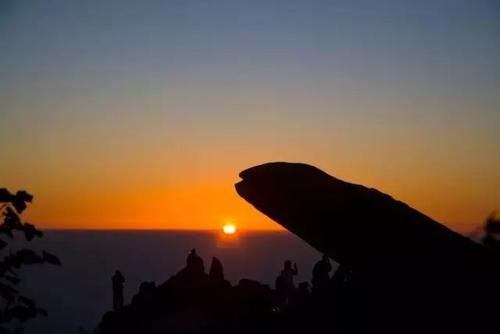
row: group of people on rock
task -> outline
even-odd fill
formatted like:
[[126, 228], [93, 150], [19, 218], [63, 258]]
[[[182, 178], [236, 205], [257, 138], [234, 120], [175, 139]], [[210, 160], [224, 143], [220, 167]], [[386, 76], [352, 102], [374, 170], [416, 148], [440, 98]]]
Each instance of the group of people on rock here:
[[[298, 275], [297, 263], [292, 264], [291, 260], [285, 260], [284, 266], [279, 275], [276, 279], [275, 286], [277, 292], [282, 298], [285, 304], [288, 304], [293, 294], [298, 290], [299, 294], [305, 294], [309, 293], [309, 282], [300, 282], [297, 289], [293, 278]], [[330, 273], [332, 270], [332, 266], [327, 255], [323, 255], [321, 259], [314, 265], [312, 275], [312, 291], [321, 291], [327, 288], [330, 281]]]
[[[286, 260], [282, 269], [275, 282], [275, 288], [277, 293], [285, 304], [289, 304], [291, 296], [296, 293], [303, 294], [309, 293], [309, 282], [304, 282], [299, 283], [298, 288], [295, 286], [294, 277], [298, 275], [298, 268], [296, 263], [292, 264], [291, 260]], [[333, 268], [327, 255], [323, 255], [321, 259], [314, 265], [312, 273], [312, 292], [325, 290], [330, 282], [330, 273]], [[124, 299], [123, 294], [125, 278], [119, 270], [116, 270], [112, 278], [113, 296], [113, 310], [117, 311], [123, 308]], [[194, 274], [203, 274], [205, 271], [203, 260], [193, 248], [187, 257], [186, 265], [186, 269]], [[215, 256], [212, 261], [208, 275], [215, 279], [224, 280], [223, 268], [221, 263]]]

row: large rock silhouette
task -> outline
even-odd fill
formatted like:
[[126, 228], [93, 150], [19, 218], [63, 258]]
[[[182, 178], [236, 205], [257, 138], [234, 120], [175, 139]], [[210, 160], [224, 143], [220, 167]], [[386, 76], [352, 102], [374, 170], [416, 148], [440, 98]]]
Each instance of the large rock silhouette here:
[[416, 332], [440, 330], [451, 331], [476, 331], [480, 328], [488, 329], [496, 327], [493, 314], [499, 311], [500, 294], [498, 290], [500, 258], [489, 250], [452, 231], [420, 212], [378, 190], [342, 181], [312, 166], [298, 163], [274, 162], [250, 168], [240, 173], [241, 181], [235, 185], [237, 192], [257, 209], [301, 238], [318, 250], [329, 255], [352, 272], [350, 277], [352, 290], [350, 300], [357, 300], [354, 307], [356, 316], [351, 322], [357, 325], [349, 327], [352, 332], [378, 332], [377, 330], [409, 332]]

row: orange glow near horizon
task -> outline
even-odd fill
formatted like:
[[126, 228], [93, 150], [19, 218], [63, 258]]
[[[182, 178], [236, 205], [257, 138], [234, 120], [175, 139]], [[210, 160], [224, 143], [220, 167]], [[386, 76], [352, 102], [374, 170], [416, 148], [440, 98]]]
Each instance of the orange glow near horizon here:
[[[267, 152], [262, 162], [255, 158], [247, 161], [234, 152], [232, 162], [222, 155], [204, 158], [196, 164], [179, 158], [180, 167], [164, 171], [146, 164], [128, 173], [124, 170], [110, 171], [107, 175], [92, 174], [88, 161], [55, 177], [37, 179], [28, 174], [16, 175], [3, 184], [11, 191], [26, 190], [34, 195], [34, 200], [23, 215], [26, 220], [44, 229], [159, 229], [182, 230], [221, 230], [221, 222], [238, 222], [238, 232], [248, 230], [285, 230], [281, 226], [264, 215], [238, 196], [233, 185], [238, 181], [238, 172], [259, 163], [273, 160], [274, 152]], [[472, 178], [461, 183], [455, 182], [455, 176], [448, 173], [446, 168], [426, 173], [426, 169], [414, 170], [409, 177], [403, 168], [399, 171], [387, 170], [374, 159], [370, 159], [374, 163], [355, 166], [350, 164], [345, 152], [338, 150], [337, 155], [345, 158], [334, 162], [308, 161], [329, 173], [344, 180], [376, 188], [406, 203], [458, 232], [468, 232], [479, 226], [494, 207], [493, 201], [498, 188], [493, 183], [486, 188], [479, 178]], [[300, 160], [277, 156], [279, 160], [295, 161]], [[368, 152], [362, 159], [367, 159]], [[250, 150], [244, 153], [250, 155]]]
[[[221, 221], [230, 233], [229, 225], [235, 226], [238, 221], [237, 233], [243, 230], [284, 230], [281, 226], [262, 214], [237, 195], [233, 187], [233, 182], [227, 182], [221, 185], [207, 184], [191, 184], [166, 187], [162, 189], [136, 187], [128, 189], [119, 188], [110, 190], [106, 189], [96, 192], [81, 191], [57, 193], [53, 193], [28, 189], [34, 196], [34, 202], [26, 209], [25, 219], [35, 224], [41, 228], [52, 229], [107, 229], [210, 230], [216, 231], [221, 229]], [[9, 187], [14, 191], [21, 188]]]

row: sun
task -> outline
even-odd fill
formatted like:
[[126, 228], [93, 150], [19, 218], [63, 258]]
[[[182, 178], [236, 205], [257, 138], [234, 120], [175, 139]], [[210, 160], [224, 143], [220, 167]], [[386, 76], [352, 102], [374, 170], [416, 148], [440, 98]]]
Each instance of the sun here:
[[236, 227], [235, 225], [231, 223], [228, 223], [224, 225], [222, 229], [224, 234], [235, 234], [236, 232]]

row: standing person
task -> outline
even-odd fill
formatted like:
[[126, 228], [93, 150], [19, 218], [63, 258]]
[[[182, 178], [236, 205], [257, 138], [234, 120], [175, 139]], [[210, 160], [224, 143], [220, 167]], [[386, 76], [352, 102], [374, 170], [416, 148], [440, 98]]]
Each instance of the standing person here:
[[313, 270], [313, 275], [312, 282], [314, 290], [320, 291], [327, 287], [330, 279], [329, 273], [332, 271], [332, 266], [328, 257], [325, 253], [322, 257], [322, 259], [315, 264]]
[[281, 274], [283, 276], [285, 285], [289, 288], [293, 290], [295, 288], [294, 281], [294, 276], [298, 275], [298, 272], [297, 265], [295, 262], [293, 268], [290, 260], [286, 260], [284, 264], [284, 268], [282, 269]]
[[123, 292], [123, 284], [124, 286], [125, 279], [122, 274], [119, 270], [116, 270], [115, 273], [112, 278], [113, 296], [113, 311], [117, 311], [123, 308], [124, 301]]
[[286, 303], [288, 303], [288, 301], [291, 295], [295, 289], [294, 278], [294, 276], [298, 275], [298, 271], [296, 262], [293, 267], [292, 269], [292, 264], [290, 260], [286, 260], [284, 264], [284, 268], [282, 270], [280, 275], [283, 292], [285, 299]]

